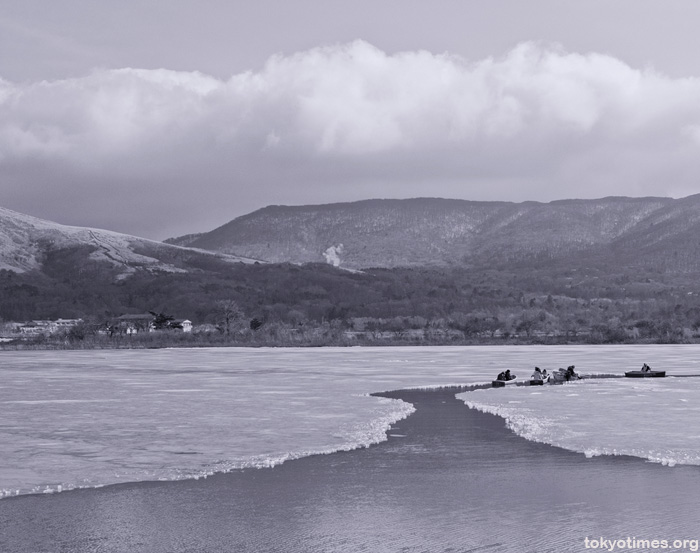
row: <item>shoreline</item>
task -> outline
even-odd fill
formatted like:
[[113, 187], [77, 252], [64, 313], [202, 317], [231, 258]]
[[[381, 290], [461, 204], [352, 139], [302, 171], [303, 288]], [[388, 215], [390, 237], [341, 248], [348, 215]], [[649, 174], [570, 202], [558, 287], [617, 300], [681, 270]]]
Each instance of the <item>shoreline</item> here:
[[572, 346], [623, 346], [696, 345], [700, 344], [700, 339], [674, 340], [663, 341], [655, 340], [630, 340], [613, 342], [584, 339], [579, 340], [562, 337], [554, 337], [543, 339], [519, 339], [507, 338], [466, 340], [468, 339], [415, 339], [411, 338], [379, 339], [345, 339], [257, 340], [231, 341], [190, 339], [185, 335], [180, 335], [175, 339], [154, 343], [155, 340], [127, 339], [121, 338], [111, 342], [106, 340], [93, 342], [47, 341], [36, 342], [17, 340], [0, 342], [0, 351], [100, 351], [119, 350], [229, 348], [286, 348], [365, 347], [435, 347], [512, 346], [519, 347], [526, 346], [551, 347]]
[[[235, 468], [215, 469], [198, 474], [174, 479], [166, 478], [155, 480], [141, 480], [125, 481], [72, 487], [63, 485], [57, 487], [58, 489], [47, 487], [19, 493], [0, 494], [0, 501], [29, 496], [41, 497], [80, 491], [108, 488], [115, 486], [146, 484], [154, 482], [175, 482], [185, 480], [202, 480], [218, 474], [227, 474], [246, 469], [272, 468], [279, 465], [308, 457], [328, 455], [364, 449], [380, 444], [390, 439], [389, 431], [385, 431], [385, 439], [380, 441], [324, 451], [319, 450], [311, 452], [292, 452], [280, 455], [280, 460], [260, 465], [245, 465]], [[394, 399], [401, 399], [402, 394], [418, 392], [447, 392], [457, 394], [482, 389], [489, 390], [493, 388], [491, 383], [487, 382], [469, 384], [453, 384], [418, 386], [386, 391], [362, 394], [371, 397], [380, 397]], [[624, 378], [624, 375], [594, 373], [582, 376], [581, 379], [615, 379]], [[530, 387], [528, 380], [522, 380], [512, 385], [518, 387]], [[491, 413], [472, 407], [467, 408], [491, 415]], [[507, 423], [506, 419], [498, 415], [493, 415]], [[688, 377], [700, 377], [700, 375], [680, 375]], [[563, 384], [561, 382], [549, 384]]]
[[[365, 448], [299, 458], [271, 468], [244, 469], [196, 480], [127, 483], [49, 494], [10, 497], [0, 501], [0, 549], [20, 553], [60, 550], [81, 553], [89, 551], [163, 553], [230, 551], [305, 552], [311, 550], [336, 551], [420, 551], [475, 551], [487, 547], [494, 551], [524, 551], [522, 543], [531, 543], [534, 551], [582, 551], [584, 536], [607, 535], [612, 538], [630, 535], [666, 538], [670, 527], [691, 536], [697, 525], [694, 506], [700, 487], [700, 471], [694, 466], [668, 468], [633, 457], [599, 457], [587, 459], [584, 455], [525, 440], [506, 429], [504, 419], [468, 408], [455, 394], [474, 389], [473, 385], [427, 390], [398, 390], [373, 394], [412, 402], [417, 411], [392, 426], [385, 441]], [[494, 532], [494, 525], [505, 516], [513, 529]], [[653, 521], [638, 515], [654, 512]], [[552, 535], [552, 524], [563, 525]]]
[[[304, 452], [299, 453], [293, 452], [280, 456], [285, 458], [277, 462], [272, 462], [263, 466], [246, 466], [222, 470], [214, 470], [194, 476], [190, 476], [174, 479], [152, 480], [139, 480], [70, 487], [71, 486], [57, 486], [58, 489], [50, 488], [11, 494], [0, 495], [0, 501], [27, 496], [47, 496], [84, 490], [100, 489], [115, 486], [138, 484], [147, 484], [151, 482], [174, 482], [184, 480], [197, 480], [209, 478], [217, 474], [226, 474], [250, 468], [269, 468], [307, 457], [328, 455], [332, 454], [364, 449], [387, 441], [390, 437], [386, 430], [385, 439], [368, 444], [358, 444], [353, 447], [337, 449], [326, 451]], [[380, 392], [366, 393], [370, 397], [380, 397], [394, 399], [400, 399], [400, 394], [415, 392], [448, 392], [457, 394], [482, 389], [493, 389], [489, 382], [464, 385], [454, 384], [419, 386]], [[602, 374], [585, 375], [584, 379], [615, 378], [622, 378], [622, 375]], [[518, 381], [514, 386], [529, 386], [528, 381]]]

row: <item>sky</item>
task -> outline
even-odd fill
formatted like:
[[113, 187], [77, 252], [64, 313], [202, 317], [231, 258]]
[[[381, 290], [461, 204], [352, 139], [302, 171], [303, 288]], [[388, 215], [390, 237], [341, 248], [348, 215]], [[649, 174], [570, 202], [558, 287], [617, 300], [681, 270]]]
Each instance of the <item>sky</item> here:
[[103, 228], [158, 240], [212, 229], [242, 215], [271, 204], [296, 205], [341, 202], [372, 198], [444, 197], [473, 200], [538, 201], [618, 195], [681, 197], [700, 192], [700, 87], [700, 3], [695, 0], [479, 0], [294, 0], [104, 0], [0, 0], [0, 206], [65, 224]]

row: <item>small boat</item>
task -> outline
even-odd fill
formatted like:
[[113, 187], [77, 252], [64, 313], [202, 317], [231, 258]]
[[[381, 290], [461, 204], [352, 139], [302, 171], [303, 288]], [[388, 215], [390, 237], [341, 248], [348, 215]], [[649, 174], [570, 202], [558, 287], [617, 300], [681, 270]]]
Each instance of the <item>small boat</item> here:
[[551, 384], [561, 384], [573, 381], [582, 379], [583, 378], [572, 369], [576, 368], [572, 365], [566, 370], [562, 368], [552, 372], [549, 377], [548, 382]]
[[517, 379], [517, 376], [513, 376], [510, 380], [493, 380], [492, 383], [492, 387], [504, 387], [507, 385], [513, 384]]
[[579, 380], [583, 378], [579, 375], [572, 377], [570, 376], [568, 380], [565, 375], [553, 373], [551, 377], [546, 381], [550, 384], [562, 384]]
[[652, 370], [645, 371], [639, 370], [635, 370], [633, 371], [629, 371], [625, 372], [625, 377], [636, 378], [664, 377], [666, 376], [666, 371]]

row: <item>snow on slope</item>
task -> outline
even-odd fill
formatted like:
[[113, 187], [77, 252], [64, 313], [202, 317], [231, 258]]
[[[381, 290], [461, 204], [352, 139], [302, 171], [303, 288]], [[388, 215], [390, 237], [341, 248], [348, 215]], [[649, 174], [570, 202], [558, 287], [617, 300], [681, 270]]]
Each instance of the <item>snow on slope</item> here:
[[[159, 242], [105, 230], [62, 225], [33, 217], [0, 207], [0, 268], [20, 272], [41, 268], [42, 254], [48, 249], [58, 249], [76, 246], [91, 246], [96, 249], [89, 255], [92, 260], [104, 261], [123, 268], [123, 276], [133, 273], [137, 267], [162, 271], [185, 272], [185, 270], [158, 258], [136, 252], [137, 249], [155, 256], [162, 252], [171, 258], [174, 251], [195, 252], [202, 255], [212, 256], [212, 252], [208, 252], [164, 244]], [[214, 256], [231, 261], [253, 262], [248, 259], [222, 255]]]

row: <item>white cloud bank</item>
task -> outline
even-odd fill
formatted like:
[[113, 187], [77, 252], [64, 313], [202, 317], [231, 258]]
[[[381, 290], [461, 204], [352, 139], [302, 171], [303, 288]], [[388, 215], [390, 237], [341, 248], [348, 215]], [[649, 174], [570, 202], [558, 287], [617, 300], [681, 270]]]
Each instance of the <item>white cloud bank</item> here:
[[129, 69], [96, 71], [85, 78], [23, 84], [0, 81], [0, 190], [12, 207], [72, 223], [97, 225], [152, 236], [210, 228], [248, 210], [271, 203], [309, 203], [377, 197], [433, 196], [514, 200], [617, 195], [683, 195], [695, 192], [700, 175], [700, 78], [672, 79], [648, 70], [635, 69], [608, 55], [568, 53], [554, 47], [524, 42], [502, 58], [470, 62], [455, 56], [418, 51], [389, 55], [362, 41], [272, 57], [261, 71], [242, 73], [223, 81], [195, 72]]

